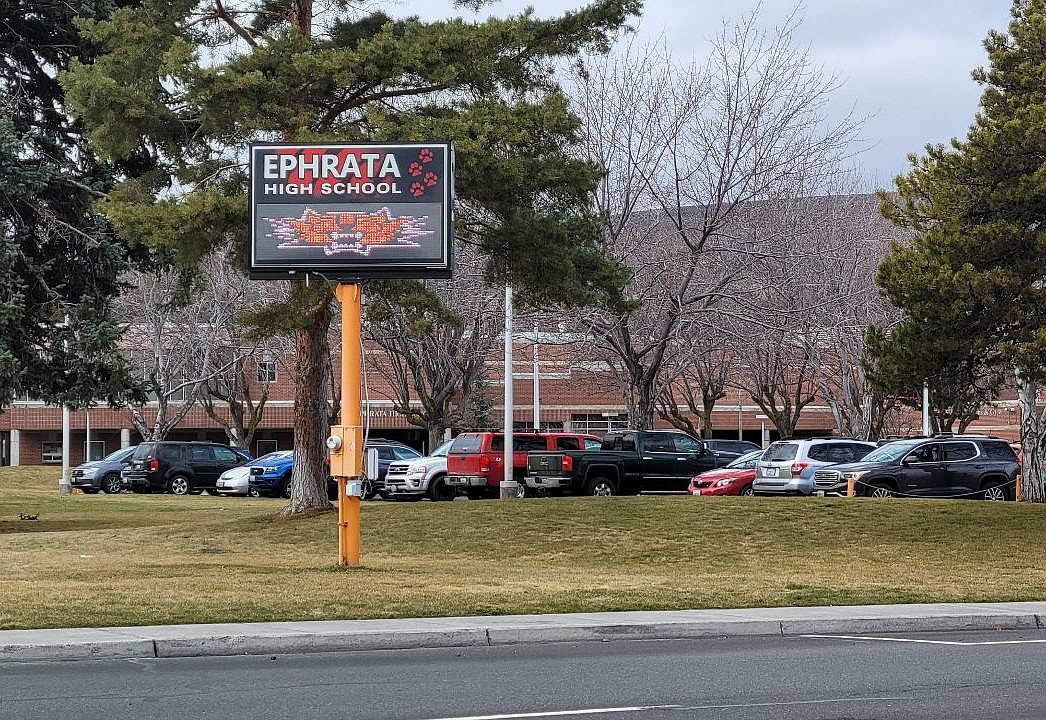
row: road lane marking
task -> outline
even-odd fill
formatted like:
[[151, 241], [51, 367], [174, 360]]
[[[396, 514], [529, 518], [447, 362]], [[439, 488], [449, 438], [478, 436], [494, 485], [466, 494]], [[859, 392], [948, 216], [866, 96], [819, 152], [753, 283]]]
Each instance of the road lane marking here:
[[684, 705], [676, 704], [641, 706], [583, 709], [537, 712], [431, 718], [427, 720], [513, 720], [531, 718], [564, 717], [611, 713], [644, 712], [660, 710], [687, 711], [713, 709], [730, 709], [797, 706], [877, 701], [895, 701], [908, 699], [904, 696], [877, 696], [875, 697], [854, 697], [774, 702], [701, 705]]
[[641, 706], [587, 709], [505, 714], [449, 717], [441, 718], [433, 718], [428, 720], [510, 720], [524, 718], [563, 717], [611, 713], [640, 712], [658, 710], [668, 710], [683, 709], [682, 705], [653, 705], [651, 706]]
[[1026, 640], [982, 641], [955, 641], [882, 637], [870, 636], [824, 635], [807, 634], [800, 637], [826, 639], [838, 639], [864, 641], [874, 641], [940, 645], [961, 646], [1036, 644], [1046, 643], [1046, 639]]
[[785, 701], [777, 702], [749, 703], [684, 706], [686, 707], [675, 706], [681, 710], [730, 709], [797, 706], [840, 703], [863, 702], [876, 701], [880, 702], [887, 701], [897, 701], [910, 699], [905, 696], [886, 696], [884, 697], [859, 697], [837, 698], [814, 700]]

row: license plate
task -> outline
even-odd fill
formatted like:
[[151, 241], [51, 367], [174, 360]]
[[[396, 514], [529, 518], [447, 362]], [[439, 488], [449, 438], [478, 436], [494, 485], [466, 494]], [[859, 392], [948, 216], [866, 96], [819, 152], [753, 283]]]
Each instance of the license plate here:
[[696, 489], [693, 491], [693, 495], [698, 496], [699, 496], [703, 493], [702, 492], [700, 489]]
[[774, 467], [767, 467], [763, 469], [763, 475], [766, 477], [778, 477], [778, 468]]

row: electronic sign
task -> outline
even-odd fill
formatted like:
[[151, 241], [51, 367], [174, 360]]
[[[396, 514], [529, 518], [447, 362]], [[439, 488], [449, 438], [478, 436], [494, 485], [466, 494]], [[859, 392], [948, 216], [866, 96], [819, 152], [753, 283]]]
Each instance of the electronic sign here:
[[448, 142], [333, 145], [259, 143], [250, 145], [250, 180], [251, 236], [250, 277], [256, 279], [302, 279], [313, 273], [340, 282], [356, 282], [370, 278], [448, 278], [452, 273], [453, 195], [453, 148]]

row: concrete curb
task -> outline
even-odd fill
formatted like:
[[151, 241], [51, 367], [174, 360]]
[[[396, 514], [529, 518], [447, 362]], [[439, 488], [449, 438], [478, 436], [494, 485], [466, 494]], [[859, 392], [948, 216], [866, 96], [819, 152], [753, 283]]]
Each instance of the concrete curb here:
[[16, 662], [288, 654], [320, 652], [494, 646], [533, 643], [712, 638], [716, 637], [830, 635], [1044, 629], [1046, 603], [1026, 603], [905, 605], [804, 608], [759, 608], [728, 610], [645, 611], [609, 613], [342, 621], [322, 621], [0, 631], [0, 662]]

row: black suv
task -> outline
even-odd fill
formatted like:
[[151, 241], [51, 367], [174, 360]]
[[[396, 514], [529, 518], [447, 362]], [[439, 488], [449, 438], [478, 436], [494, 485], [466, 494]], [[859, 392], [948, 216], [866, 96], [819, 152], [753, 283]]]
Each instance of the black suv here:
[[175, 441], [141, 442], [121, 476], [124, 486], [135, 492], [169, 492], [179, 495], [207, 490], [216, 492], [216, 484], [220, 475], [227, 470], [250, 462], [252, 456], [244, 450], [210, 442]]
[[982, 435], [941, 435], [891, 441], [877, 448], [859, 462], [835, 465], [815, 471], [814, 490], [832, 494], [845, 494], [849, 479], [855, 481], [855, 494], [874, 497], [945, 497], [974, 498], [999, 501], [1012, 499], [1019, 467], [1017, 456], [1006, 440]]

